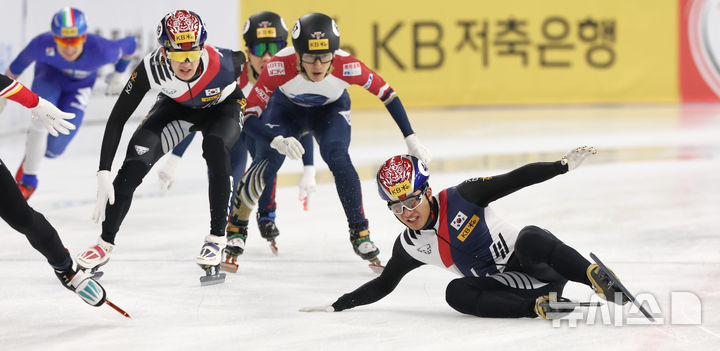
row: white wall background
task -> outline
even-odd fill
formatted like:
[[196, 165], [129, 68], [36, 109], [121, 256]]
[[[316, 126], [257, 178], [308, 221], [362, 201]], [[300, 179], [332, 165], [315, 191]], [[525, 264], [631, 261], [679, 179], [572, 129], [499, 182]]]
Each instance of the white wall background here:
[[[65, 6], [73, 6], [84, 12], [87, 18], [89, 31], [111, 39], [131, 35], [136, 36], [139, 46], [137, 60], [158, 46], [155, 37], [155, 30], [160, 19], [167, 13], [176, 9], [189, 9], [198, 13], [206, 24], [209, 36], [208, 42], [214, 45], [229, 48], [239, 48], [241, 41], [239, 18], [239, 0], [192, 1], [188, 0], [125, 0], [117, 2], [89, 0], [73, 0], [60, 2], [49, 0], [23, 0], [21, 1], [4, 1], [2, 5], [4, 25], [11, 30], [9, 35], [0, 36], [0, 69], [3, 73], [15, 57], [33, 37], [50, 29], [50, 24], [53, 14]], [[105, 82], [102, 76], [113, 68], [109, 65], [101, 69], [101, 75], [96, 83], [92, 98], [85, 117], [85, 123], [104, 123], [116, 99], [104, 96]], [[29, 113], [16, 104], [11, 102], [0, 116], [0, 135], [25, 131], [28, 123]], [[18, 79], [28, 87], [31, 87], [34, 67], [30, 66]], [[147, 104], [143, 104], [136, 110], [136, 115], [143, 115], [147, 110]], [[135, 68], [133, 63], [127, 70]]]

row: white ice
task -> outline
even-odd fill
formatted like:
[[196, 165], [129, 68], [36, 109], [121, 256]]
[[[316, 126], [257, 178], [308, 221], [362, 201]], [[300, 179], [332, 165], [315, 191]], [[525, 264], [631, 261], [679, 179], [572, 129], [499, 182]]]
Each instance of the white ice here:
[[[42, 256], [32, 249], [24, 237], [0, 222], [0, 350], [86, 349], [121, 350], [187, 350], [210, 349], [258, 350], [376, 350], [505, 349], [702, 350], [720, 346], [720, 297], [715, 279], [720, 279], [720, 231], [717, 226], [720, 209], [720, 107], [715, 105], [453, 109], [409, 110], [420, 140], [434, 152], [431, 183], [436, 191], [475, 176], [498, 174], [531, 161], [555, 161], [571, 148], [583, 145], [597, 145], [602, 152], [577, 170], [507, 196], [492, 204], [502, 217], [519, 226], [533, 224], [546, 228], [585, 255], [594, 252], [613, 268], [631, 290], [657, 302], [660, 325], [627, 325], [644, 320], [630, 308], [605, 319], [599, 309], [594, 323], [582, 317], [575, 326], [534, 319], [484, 319], [459, 314], [444, 302], [445, 285], [456, 276], [434, 267], [422, 267], [408, 274], [393, 293], [376, 303], [337, 313], [300, 313], [299, 307], [329, 304], [375, 276], [351, 250], [342, 208], [324, 163], [316, 151], [320, 185], [305, 213], [296, 198], [300, 164], [286, 160], [277, 194], [280, 256], [273, 256], [253, 225], [238, 273], [229, 275], [224, 284], [201, 288], [195, 258], [208, 231], [207, 179], [199, 141], [194, 141], [180, 167], [177, 182], [168, 194], [160, 195], [155, 168], [138, 189], [130, 211], [116, 239], [116, 249], [102, 279], [110, 300], [133, 316], [128, 320], [107, 306], [93, 309], [61, 286]], [[101, 227], [90, 220], [95, 198], [95, 175], [104, 125], [87, 123], [61, 158], [44, 162], [39, 187], [30, 204], [49, 217], [73, 256], [95, 242]], [[374, 240], [381, 249], [380, 258], [386, 262], [401, 227], [377, 196], [372, 176], [376, 166], [390, 155], [405, 152], [400, 133], [385, 111], [354, 111], [351, 154], [362, 178], [364, 206]], [[0, 156], [13, 173], [22, 158], [24, 134], [6, 134], [0, 142]], [[588, 287], [569, 282], [564, 295], [577, 301], [594, 298]], [[139, 115], [129, 121], [113, 167], [116, 172], [124, 156], [128, 138], [139, 121]], [[108, 113], [108, 102], [99, 97], [92, 113]], [[679, 325], [682, 321], [693, 323], [701, 311], [701, 324]]]

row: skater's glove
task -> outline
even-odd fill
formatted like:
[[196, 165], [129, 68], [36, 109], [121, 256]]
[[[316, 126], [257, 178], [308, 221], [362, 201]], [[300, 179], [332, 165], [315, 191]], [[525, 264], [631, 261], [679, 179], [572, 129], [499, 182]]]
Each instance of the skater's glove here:
[[430, 152], [427, 148], [420, 144], [418, 138], [414, 133], [405, 137], [405, 141], [408, 149], [409, 154], [417, 157], [421, 160], [427, 165], [431, 162], [432, 156]]
[[114, 204], [115, 198], [114, 188], [112, 183], [110, 171], [106, 170], [99, 170], [97, 174], [98, 185], [96, 205], [94, 210], [93, 219], [96, 223], [105, 221], [105, 211], [107, 203]]
[[326, 306], [316, 306], [304, 307], [299, 309], [300, 312], [334, 312], [335, 310], [333, 306], [332, 305], [328, 305]]
[[106, 80], [108, 85], [107, 86], [105, 94], [108, 95], [119, 95], [123, 90], [126, 84], [126, 80], [123, 73], [117, 72], [113, 72], [107, 76]]
[[315, 167], [312, 165], [304, 166], [303, 175], [300, 181], [299, 188], [299, 199], [302, 203], [305, 211], [309, 210], [309, 201], [311, 196], [316, 190], [317, 185], [315, 177], [316, 173]]
[[271, 142], [270, 146], [275, 149], [281, 154], [288, 156], [291, 160], [297, 160], [301, 158], [305, 151], [299, 141], [293, 137], [276, 136]]
[[33, 119], [39, 119], [52, 136], [59, 136], [58, 132], [66, 135], [70, 133], [70, 130], [76, 129], [75, 125], [65, 120], [75, 118], [75, 114], [71, 113], [66, 113], [60, 110], [51, 103], [44, 99], [39, 97], [38, 105], [31, 109]]
[[577, 168], [588, 156], [597, 154], [597, 150], [595, 147], [583, 146], [572, 150], [565, 154], [561, 160], [561, 163], [568, 166], [568, 171], [571, 171]]
[[167, 157], [168, 159], [158, 172], [161, 190], [164, 193], [168, 191], [174, 183], [175, 177], [175, 172], [180, 161], [181, 157], [171, 153]]

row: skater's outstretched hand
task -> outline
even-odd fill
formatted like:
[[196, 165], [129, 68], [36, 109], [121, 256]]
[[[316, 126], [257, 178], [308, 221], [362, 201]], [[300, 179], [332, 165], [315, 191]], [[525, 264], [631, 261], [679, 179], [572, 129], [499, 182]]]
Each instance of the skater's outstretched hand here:
[[167, 192], [171, 188], [174, 183], [176, 170], [181, 159], [181, 157], [171, 153], [167, 157], [166, 156], [167, 160], [162, 167], [158, 170], [158, 176], [160, 183], [160, 187], [163, 194]]
[[71, 132], [69, 131], [76, 129], [75, 125], [65, 120], [75, 118], [75, 114], [71, 113], [67, 113], [60, 110], [51, 103], [41, 97], [39, 97], [38, 105], [31, 109], [33, 119], [39, 119], [52, 136], [59, 136], [58, 132], [67, 135]]
[[571, 171], [577, 168], [588, 156], [597, 154], [597, 150], [595, 147], [583, 146], [574, 149], [565, 154], [561, 160], [562, 164], [568, 166], [568, 171]]
[[316, 306], [304, 307], [299, 309], [300, 312], [334, 312], [335, 310], [333, 306], [331, 305], [327, 305], [325, 306]]
[[303, 203], [303, 207], [306, 212], [309, 208], [309, 201], [311, 196], [316, 190], [317, 185], [315, 177], [316, 173], [315, 167], [312, 165], [304, 166], [303, 175], [300, 181], [299, 188], [299, 200]]
[[432, 158], [430, 151], [419, 142], [418, 138], [415, 134], [411, 134], [406, 137], [405, 138], [406, 145], [408, 149], [409, 154], [417, 157], [421, 160], [427, 165], [431, 162]]
[[114, 72], [109, 74], [106, 80], [108, 85], [107, 86], [105, 94], [108, 95], [119, 95], [123, 90], [126, 84], [126, 80], [122, 72]]
[[97, 177], [98, 183], [96, 204], [93, 215], [93, 219], [96, 223], [105, 221], [105, 211], [107, 203], [114, 204], [115, 198], [114, 189], [111, 178], [110, 171], [106, 170], [101, 170], [97, 172]]
[[301, 158], [305, 151], [302, 145], [296, 138], [292, 137], [285, 137], [278, 135], [271, 141], [270, 146], [275, 149], [281, 154], [288, 156], [291, 160], [297, 160]]

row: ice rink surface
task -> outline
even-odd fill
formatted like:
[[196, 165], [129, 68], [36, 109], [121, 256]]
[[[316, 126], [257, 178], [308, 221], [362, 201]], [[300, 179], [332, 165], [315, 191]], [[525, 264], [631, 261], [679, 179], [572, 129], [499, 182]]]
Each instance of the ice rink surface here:
[[[575, 326], [566, 321], [558, 325], [540, 319], [484, 319], [458, 314], [444, 302], [445, 285], [456, 276], [434, 267], [422, 267], [408, 274], [394, 292], [379, 302], [338, 313], [300, 313], [300, 307], [329, 304], [375, 276], [351, 250], [343, 213], [327, 168], [316, 151], [319, 187], [305, 213], [297, 200], [297, 182], [301, 168], [299, 162], [285, 161], [277, 194], [280, 256], [273, 256], [253, 223], [238, 274], [229, 274], [226, 283], [202, 288], [198, 280], [202, 272], [194, 262], [208, 230], [207, 180], [199, 141], [194, 141], [182, 162], [174, 189], [162, 196], [154, 168], [138, 189], [131, 209], [116, 239], [116, 249], [102, 279], [110, 300], [125, 309], [133, 318], [128, 320], [108, 307], [92, 308], [62, 287], [41, 255], [32, 249], [24, 237], [0, 222], [0, 271], [0, 350], [64, 350], [93, 348], [107, 350], [188, 350], [211, 349], [258, 350], [419, 350], [463, 349], [566, 350], [710, 350], [720, 345], [720, 297], [716, 279], [720, 279], [720, 105], [657, 105], [551, 108], [409, 110], [409, 115], [422, 142], [434, 153], [430, 182], [436, 192], [470, 177], [499, 174], [532, 161], [554, 161], [575, 146], [596, 145], [601, 152], [577, 170], [510, 195], [491, 204], [503, 218], [519, 226], [534, 224], [547, 229], [586, 256], [592, 251], [612, 267], [630, 289], [656, 305], [655, 315], [662, 323], [646, 326], [639, 314], [627, 307], [619, 312], [612, 305], [579, 315]], [[84, 125], [62, 158], [44, 161], [38, 190], [29, 203], [50, 218], [73, 256], [95, 242], [101, 227], [90, 220], [95, 198], [97, 169], [103, 125]], [[391, 155], [406, 152], [400, 133], [385, 111], [354, 111], [351, 154], [363, 181], [363, 199], [373, 239], [381, 250], [380, 257], [385, 263], [401, 227], [378, 197], [371, 177], [379, 163]], [[13, 173], [22, 158], [24, 135], [8, 134], [0, 139], [0, 156]], [[595, 298], [588, 287], [570, 282], [563, 295], [577, 301]], [[127, 124], [113, 171], [119, 169], [129, 137], [138, 122], [137, 116]]]

